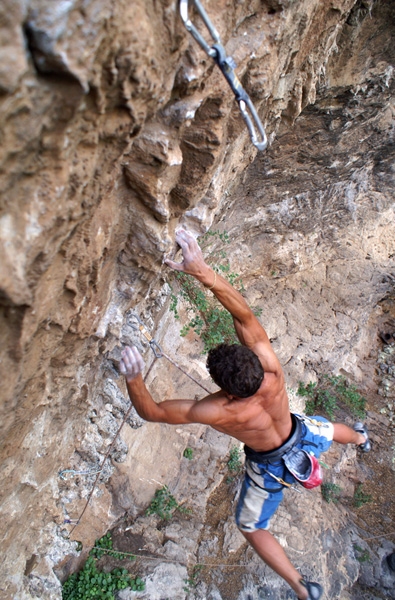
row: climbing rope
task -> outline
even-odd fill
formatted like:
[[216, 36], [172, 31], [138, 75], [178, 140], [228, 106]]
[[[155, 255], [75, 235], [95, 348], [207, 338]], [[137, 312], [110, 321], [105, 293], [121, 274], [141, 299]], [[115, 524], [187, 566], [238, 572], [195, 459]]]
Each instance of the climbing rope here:
[[385, 538], [386, 537], [390, 537], [394, 535], [395, 535], [395, 531], [393, 531], [388, 533], [366, 538], [360, 538], [364, 541], [369, 541], [377, 539]]
[[[69, 534], [69, 538], [79, 524], [88, 506], [100, 477], [100, 475], [104, 468], [105, 463], [109, 456], [121, 431], [133, 408], [132, 402], [130, 406], [125, 414], [121, 423], [107, 451], [105, 456], [100, 465], [98, 470], [88, 471], [76, 471], [72, 469], [65, 469], [59, 472], [59, 477], [63, 480], [67, 480], [67, 473], [72, 477], [76, 475], [87, 475], [96, 474], [96, 477], [83, 509], [78, 519], [65, 519], [63, 523], [73, 525]], [[154, 354], [154, 359], [149, 368], [144, 378], [144, 382], [147, 379], [157, 359], [164, 357], [177, 368], [209, 394], [212, 392], [203, 385], [166, 354], [154, 338], [150, 334], [146, 326], [138, 316], [134, 316], [140, 325], [131, 325], [133, 329], [140, 331], [142, 335], [146, 338]]]
[[[180, 564], [188, 568], [192, 566], [200, 568], [241, 568], [246, 569], [251, 566], [247, 563], [229, 563], [231, 564], [216, 562], [212, 562], [196, 563], [192, 565], [185, 563], [159, 555], [148, 556], [148, 555], [121, 551], [122, 556], [142, 561], [157, 561], [175, 564]], [[395, 534], [395, 530], [394, 532], [368, 538], [360, 538], [366, 541], [387, 537]], [[101, 552], [108, 553], [111, 557], [111, 553], [118, 552], [115, 550], [110, 550], [108, 551], [99, 546], [93, 546], [93, 549], [100, 550]]]
[[158, 343], [152, 337], [148, 331], [145, 325], [137, 315], [134, 315], [140, 326], [131, 325], [133, 329], [138, 329], [147, 340], [150, 346], [153, 351], [156, 358], [164, 357], [165, 358], [195, 383], [208, 393], [211, 394], [212, 392], [191, 375], [185, 370], [176, 362], [165, 353], [163, 351]]
[[[190, 569], [190, 565], [173, 559], [169, 559], [165, 557], [160, 555], [156, 555], [150, 556], [142, 554], [120, 551], [119, 553], [126, 557], [150, 561], [158, 561], [176, 564], [181, 564], [186, 567]], [[211, 563], [197, 563], [192, 566], [207, 567], [217, 567], [234, 568], [232, 567], [246, 568], [250, 566], [249, 564], [238, 563], [232, 563], [230, 564], [213, 562]], [[119, 552], [116, 550], [109, 550], [105, 549], [100, 546], [93, 546], [92, 549], [100, 551], [110, 556], [113, 554]]]
[[[131, 412], [133, 408], [132, 402], [124, 416], [120, 426], [117, 431], [109, 447], [97, 473], [96, 477], [83, 509], [78, 519], [74, 520], [69, 520], [70, 522], [73, 521], [73, 527], [69, 534], [69, 538], [73, 532], [79, 524], [88, 506], [93, 494], [106, 461], [110, 454], [121, 431]], [[156, 355], [154, 360], [150, 366], [144, 380], [146, 380], [156, 360]]]
[[189, 18], [188, 13], [188, 0], [180, 0], [180, 15], [186, 28], [191, 34], [208, 56], [214, 59], [232, 90], [239, 105], [239, 109], [248, 129], [251, 141], [256, 148], [261, 151], [265, 150], [267, 146], [267, 139], [265, 131], [254, 105], [249, 96], [242, 86], [237, 76], [234, 71], [237, 65], [232, 57], [226, 55], [226, 51], [223, 46], [218, 32], [210, 20], [204, 8], [199, 0], [193, 0], [196, 10], [206, 26], [214, 44], [210, 46]]

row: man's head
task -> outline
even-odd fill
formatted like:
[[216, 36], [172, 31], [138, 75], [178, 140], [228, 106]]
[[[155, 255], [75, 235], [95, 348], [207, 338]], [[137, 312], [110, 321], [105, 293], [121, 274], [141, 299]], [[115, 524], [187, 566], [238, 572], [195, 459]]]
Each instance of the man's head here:
[[260, 361], [256, 354], [251, 350], [244, 346], [235, 344], [233, 345], [221, 344], [209, 352], [207, 359], [207, 367], [212, 378], [219, 387], [229, 394], [242, 398], [246, 398], [255, 394], [261, 385], [264, 375], [264, 371]]

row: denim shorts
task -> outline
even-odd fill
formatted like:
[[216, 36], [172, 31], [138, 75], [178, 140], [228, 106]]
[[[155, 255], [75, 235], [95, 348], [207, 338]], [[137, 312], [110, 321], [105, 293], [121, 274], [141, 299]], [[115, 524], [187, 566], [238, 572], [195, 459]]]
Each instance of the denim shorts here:
[[[245, 476], [236, 510], [236, 522], [241, 531], [252, 532], [258, 529], [268, 529], [270, 519], [275, 512], [282, 500], [284, 487], [270, 475], [280, 478], [287, 483], [293, 484], [297, 481], [286, 468], [282, 458], [259, 463], [246, 458], [245, 469]], [[333, 424], [323, 417], [318, 416], [308, 417], [301, 415], [294, 415], [302, 421], [302, 432], [300, 440], [294, 447], [302, 449], [313, 454], [318, 458], [321, 454], [329, 449], [333, 440]]]

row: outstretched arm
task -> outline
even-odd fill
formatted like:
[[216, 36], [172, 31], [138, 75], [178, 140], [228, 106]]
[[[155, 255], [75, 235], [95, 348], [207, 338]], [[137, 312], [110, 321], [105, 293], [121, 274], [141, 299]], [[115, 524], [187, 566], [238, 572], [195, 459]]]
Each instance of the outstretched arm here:
[[122, 359], [120, 363], [120, 371], [125, 377], [129, 396], [138, 414], [144, 419], [148, 421], [169, 423], [172, 424], [203, 423], [215, 426], [220, 416], [219, 406], [211, 401], [219, 396], [223, 397], [223, 393], [219, 392], [210, 395], [200, 401], [185, 399], [187, 400], [167, 400], [157, 404], [153, 399], [146, 387], [142, 377], [142, 371], [144, 367], [144, 362], [139, 352], [136, 347], [126, 347], [122, 352]]
[[166, 264], [175, 270], [184, 272], [193, 276], [212, 291], [224, 308], [230, 312], [233, 318], [236, 332], [241, 343], [255, 352], [259, 356], [265, 371], [276, 373], [281, 371], [281, 366], [272, 348], [266, 332], [242, 296], [232, 285], [205, 263], [200, 247], [192, 234], [183, 229], [179, 229], [176, 233], [176, 240], [182, 249], [183, 257], [183, 262], [179, 263], [166, 259]]

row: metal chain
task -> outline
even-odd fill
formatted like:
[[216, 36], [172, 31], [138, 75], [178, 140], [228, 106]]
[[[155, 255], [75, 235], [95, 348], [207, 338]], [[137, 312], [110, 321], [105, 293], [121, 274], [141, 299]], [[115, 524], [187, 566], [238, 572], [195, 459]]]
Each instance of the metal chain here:
[[188, 13], [188, 0], [180, 0], [180, 15], [186, 28], [209, 57], [213, 58], [223, 74], [234, 94], [239, 105], [239, 109], [248, 129], [251, 141], [256, 148], [261, 151], [265, 150], [268, 142], [264, 128], [255, 107], [234, 71], [237, 65], [231, 56], [227, 56], [226, 51], [222, 43], [218, 32], [210, 20], [204, 8], [199, 0], [192, 0], [198, 13], [208, 30], [214, 44], [210, 46], [189, 18]]

